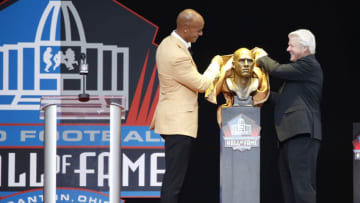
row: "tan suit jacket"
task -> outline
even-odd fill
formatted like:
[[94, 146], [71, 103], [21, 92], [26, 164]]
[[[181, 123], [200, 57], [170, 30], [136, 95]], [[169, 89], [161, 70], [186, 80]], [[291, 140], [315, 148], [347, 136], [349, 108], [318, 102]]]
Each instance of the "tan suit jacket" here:
[[155, 129], [156, 133], [168, 135], [179, 134], [197, 138], [198, 120], [198, 92], [204, 92], [212, 84], [212, 80], [204, 76], [198, 72], [197, 67], [184, 43], [175, 37], [171, 35], [163, 40], [157, 48], [156, 59], [160, 89], [159, 99], [155, 113], [151, 124], [150, 129]]

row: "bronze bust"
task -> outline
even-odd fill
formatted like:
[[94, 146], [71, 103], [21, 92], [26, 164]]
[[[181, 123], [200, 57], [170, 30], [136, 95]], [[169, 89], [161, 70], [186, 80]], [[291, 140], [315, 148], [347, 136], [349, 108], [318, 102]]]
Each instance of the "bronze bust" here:
[[252, 51], [246, 48], [240, 48], [231, 55], [226, 55], [222, 56], [223, 60], [223, 64], [220, 64], [221, 70], [225, 68], [232, 72], [229, 77], [227, 77], [223, 83], [216, 83], [216, 85], [210, 87], [205, 94], [206, 99], [211, 102], [217, 104], [216, 96], [221, 92], [222, 92], [226, 101], [226, 103], [220, 106], [218, 110], [218, 122], [221, 127], [221, 107], [244, 106], [261, 106], [268, 98], [270, 93], [269, 80], [268, 74], [255, 64], [255, 60], [256, 56]]

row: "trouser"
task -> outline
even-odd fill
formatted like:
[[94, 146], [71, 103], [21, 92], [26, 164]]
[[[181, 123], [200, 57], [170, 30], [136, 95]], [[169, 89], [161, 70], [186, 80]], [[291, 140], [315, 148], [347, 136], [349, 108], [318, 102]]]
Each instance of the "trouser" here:
[[190, 159], [191, 148], [193, 143], [194, 138], [188, 136], [180, 135], [161, 135], [165, 140], [165, 164], [166, 170], [163, 178], [161, 192], [160, 203], [177, 203], [179, 198], [180, 191], [181, 191], [187, 170]]
[[309, 134], [301, 134], [280, 143], [279, 160], [279, 169], [284, 200], [285, 203], [316, 203], [316, 169], [318, 153], [320, 146], [320, 141], [316, 139], [311, 138]]

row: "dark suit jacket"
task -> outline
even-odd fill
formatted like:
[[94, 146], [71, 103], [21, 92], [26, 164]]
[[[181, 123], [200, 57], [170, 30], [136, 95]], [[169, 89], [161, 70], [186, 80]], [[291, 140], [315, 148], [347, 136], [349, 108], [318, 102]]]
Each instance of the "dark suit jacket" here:
[[259, 58], [256, 62], [260, 66], [264, 68], [271, 76], [276, 77], [285, 81], [285, 83], [278, 93], [272, 96], [275, 102], [274, 116], [276, 129], [278, 138], [280, 141], [284, 141], [298, 134], [310, 133], [312, 137], [321, 140], [321, 119], [320, 104], [322, 92], [323, 79], [323, 75], [321, 67], [315, 56], [311, 54], [297, 60], [296, 62], [287, 64], [280, 64], [267, 56]]

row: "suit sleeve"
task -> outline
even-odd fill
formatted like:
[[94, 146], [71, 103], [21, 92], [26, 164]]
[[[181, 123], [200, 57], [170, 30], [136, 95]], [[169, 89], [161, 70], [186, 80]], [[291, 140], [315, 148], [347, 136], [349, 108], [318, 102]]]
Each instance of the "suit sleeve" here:
[[279, 93], [274, 91], [271, 91], [270, 95], [270, 99], [268, 99], [272, 102], [270, 103], [276, 104], [278, 102], [279, 98]]
[[275, 77], [286, 80], [297, 80], [301, 81], [303, 80], [307, 80], [309, 75], [312, 73], [311, 68], [311, 64], [309, 64], [306, 60], [300, 59], [293, 63], [285, 64], [280, 64], [276, 61], [267, 56], [266, 56], [259, 58], [256, 62], [259, 66], [263, 67], [265, 70], [269, 72], [269, 74]]
[[174, 77], [178, 82], [191, 89], [194, 91], [203, 92], [201, 93], [205, 92], [208, 87], [212, 84], [212, 80], [206, 77], [199, 73], [196, 67], [192, 62], [190, 58], [186, 57], [182, 57], [175, 60], [173, 65], [174, 69]]

